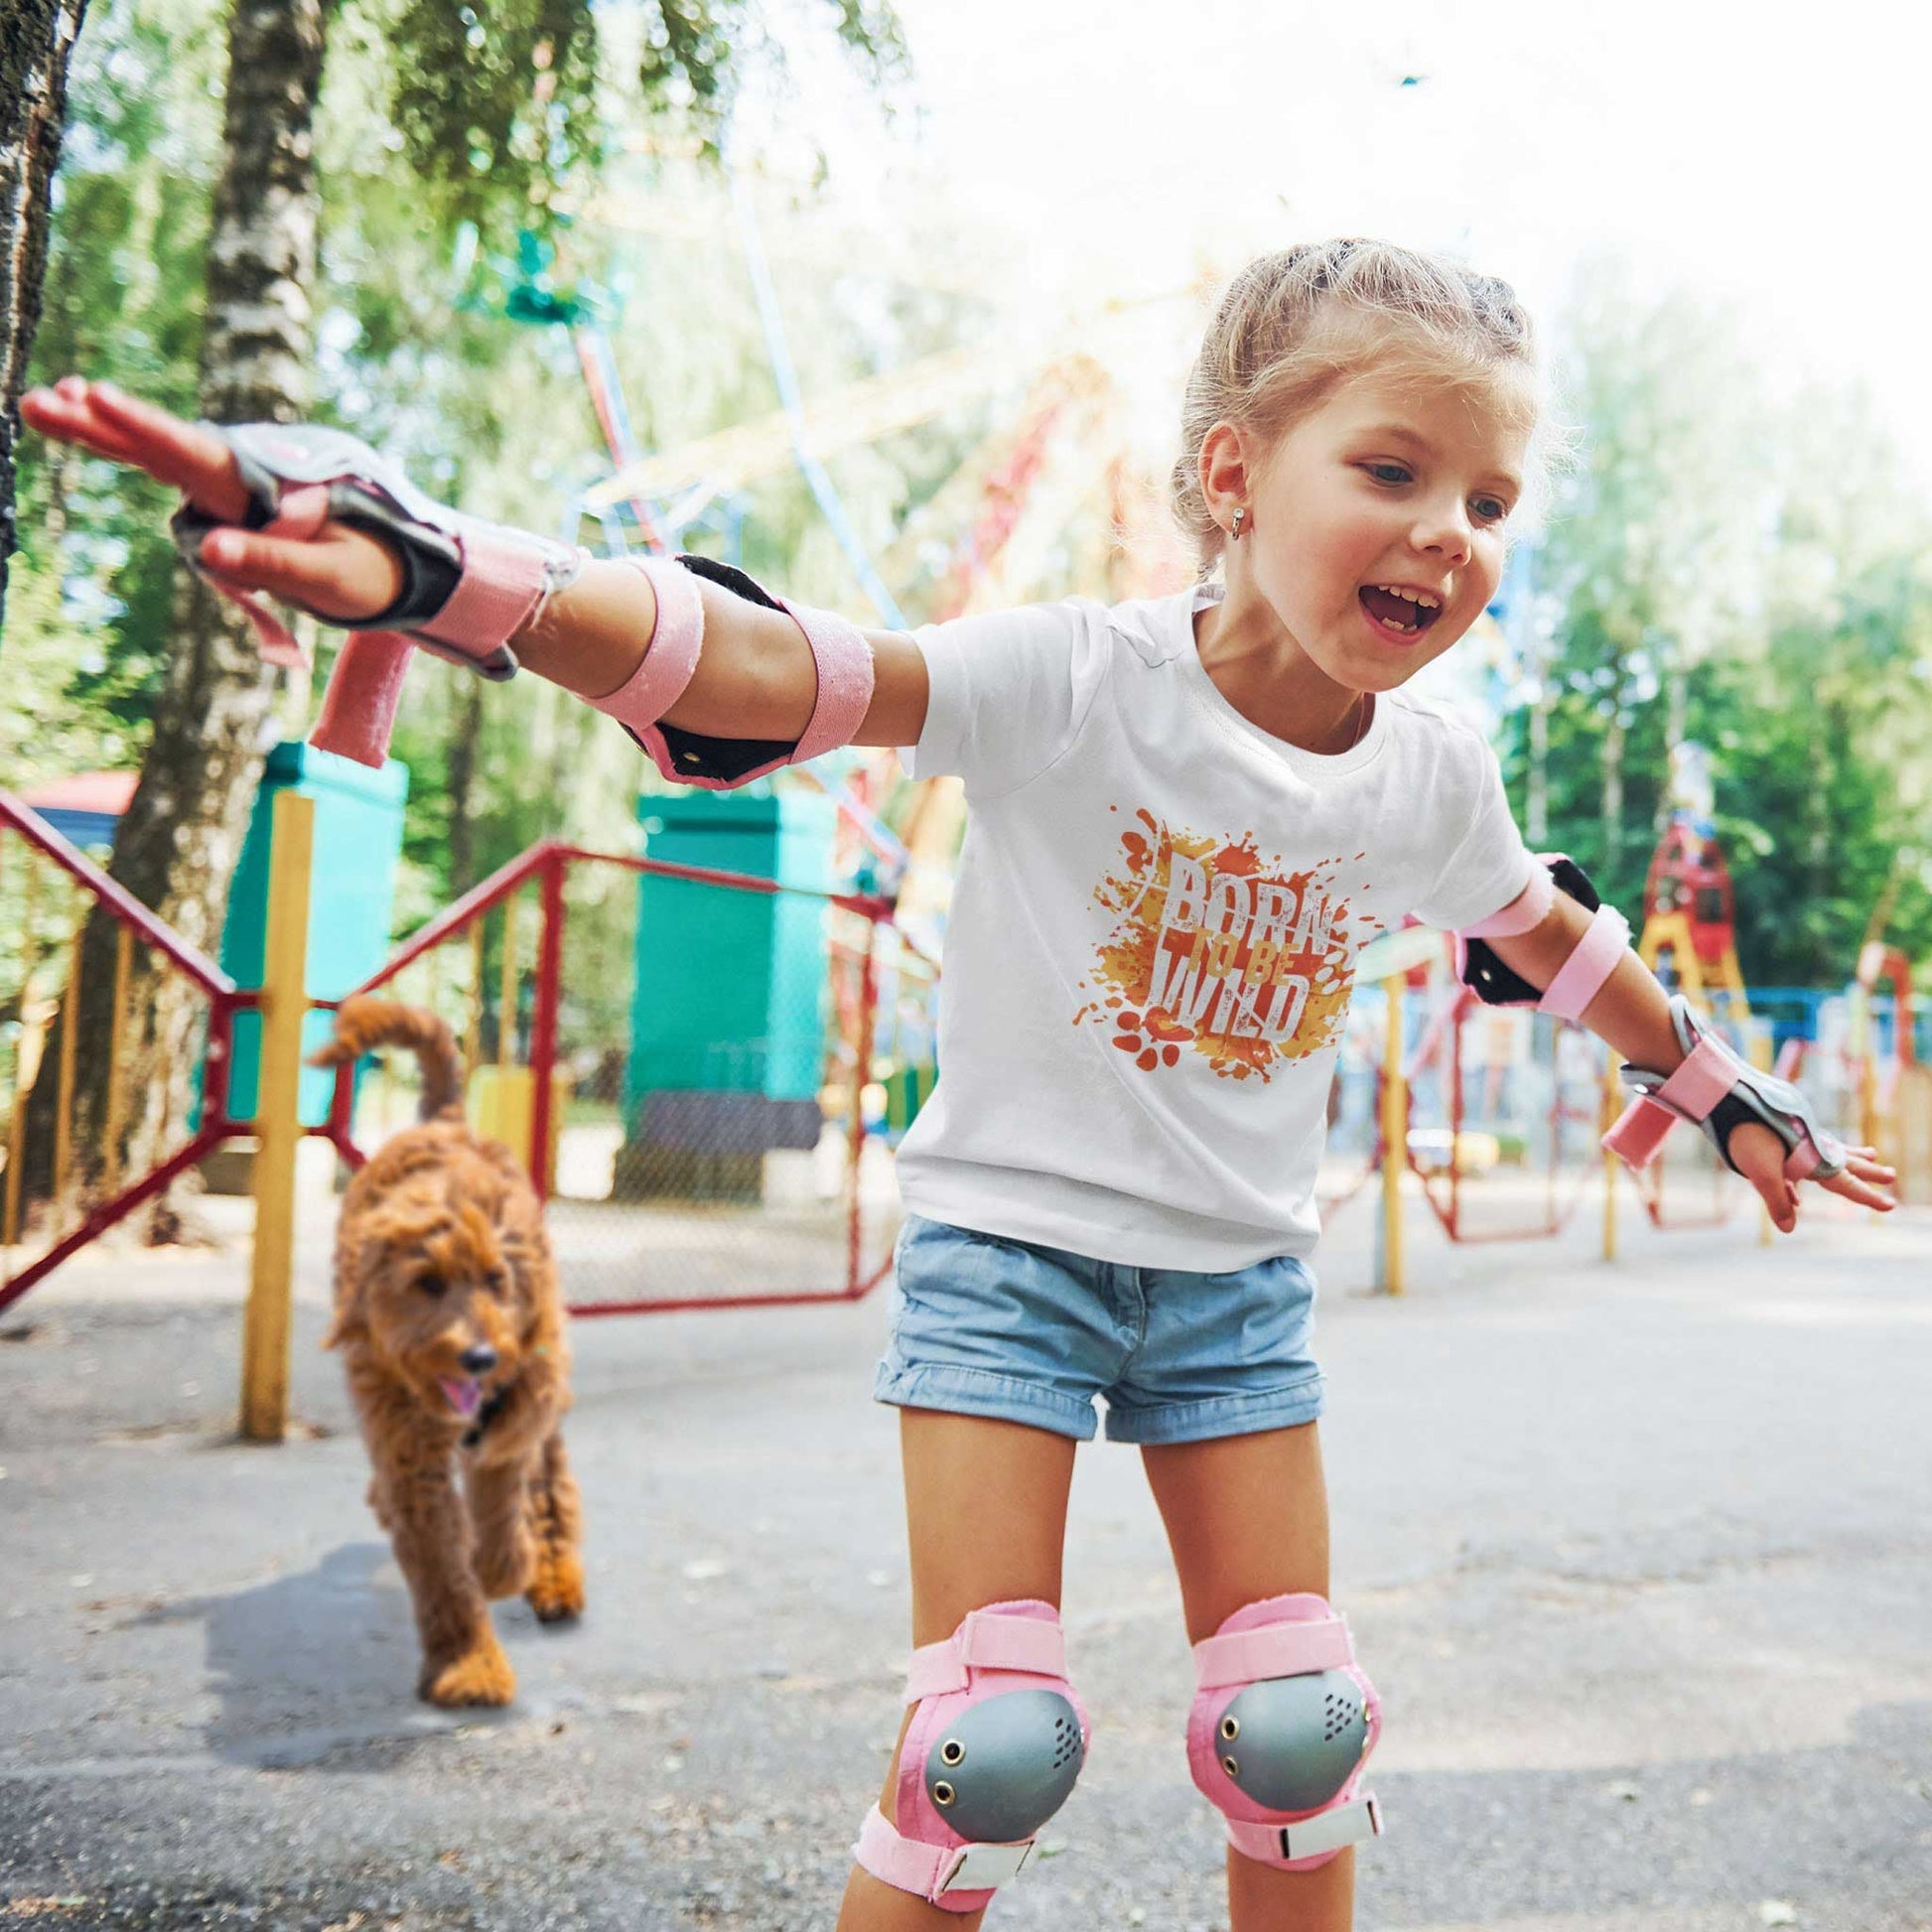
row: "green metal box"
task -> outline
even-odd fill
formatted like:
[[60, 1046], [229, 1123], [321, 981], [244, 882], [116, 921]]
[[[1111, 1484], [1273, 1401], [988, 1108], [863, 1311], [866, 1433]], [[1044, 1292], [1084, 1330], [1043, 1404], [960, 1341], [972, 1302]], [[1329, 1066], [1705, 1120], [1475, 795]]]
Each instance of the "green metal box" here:
[[[374, 972], [388, 953], [409, 776], [406, 765], [390, 759], [379, 771], [298, 742], [279, 743], [269, 754], [229, 895], [218, 963], [239, 987], [260, 987], [264, 970], [273, 798], [286, 787], [315, 799], [314, 849], [307, 956], [307, 991], [313, 998], [336, 999]], [[252, 1119], [257, 1105], [260, 1053], [260, 1016], [236, 1015], [228, 1112], [236, 1120]], [[299, 1096], [300, 1119], [305, 1126], [321, 1125], [327, 1118], [335, 1077], [328, 1069], [304, 1069]], [[315, 1011], [304, 1021], [304, 1055], [328, 1039], [333, 1016]]]

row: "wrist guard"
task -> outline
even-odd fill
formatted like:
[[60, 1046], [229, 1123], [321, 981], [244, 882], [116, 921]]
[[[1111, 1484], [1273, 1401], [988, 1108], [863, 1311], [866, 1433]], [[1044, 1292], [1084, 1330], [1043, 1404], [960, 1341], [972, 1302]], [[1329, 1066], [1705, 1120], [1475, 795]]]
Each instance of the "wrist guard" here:
[[[398, 561], [404, 582], [395, 600], [382, 612], [350, 621], [323, 611], [310, 614], [356, 633], [339, 659], [314, 743], [369, 763], [381, 764], [411, 646], [419, 646], [497, 681], [513, 676], [518, 664], [509, 643], [551, 594], [577, 578], [587, 554], [573, 546], [463, 515], [425, 496], [395, 465], [351, 435], [319, 426], [259, 424], [207, 425], [231, 450], [250, 499], [239, 526], [273, 536], [305, 538], [332, 519], [377, 538]], [[202, 563], [201, 542], [218, 521], [185, 503], [170, 526], [190, 567], [248, 612], [265, 659], [288, 666], [306, 661], [293, 635], [259, 601]]]
[[1737, 1126], [1751, 1121], [1769, 1128], [1788, 1150], [1783, 1172], [1790, 1179], [1829, 1178], [1846, 1170], [1847, 1148], [1819, 1122], [1809, 1098], [1796, 1085], [1752, 1067], [1696, 1017], [1682, 994], [1670, 1000], [1671, 1017], [1685, 1059], [1671, 1074], [1625, 1063], [1621, 1078], [1639, 1094], [1600, 1143], [1634, 1170], [1650, 1164], [1679, 1119], [1699, 1125], [1732, 1171], [1741, 1172], [1728, 1153], [1728, 1139]]

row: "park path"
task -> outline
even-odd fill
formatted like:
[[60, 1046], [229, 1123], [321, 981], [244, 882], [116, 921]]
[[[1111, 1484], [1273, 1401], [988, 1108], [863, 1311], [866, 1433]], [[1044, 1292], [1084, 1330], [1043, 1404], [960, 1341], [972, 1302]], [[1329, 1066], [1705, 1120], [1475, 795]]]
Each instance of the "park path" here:
[[[97, 1256], [9, 1312], [0, 1357], [0, 1928], [281, 1926], [313, 1932], [829, 1927], [848, 1843], [895, 1733], [906, 1583], [890, 1415], [867, 1400], [886, 1305], [583, 1323], [572, 1440], [589, 1506], [592, 1612], [575, 1631], [540, 1630], [519, 1604], [497, 1612], [523, 1691], [504, 1715], [453, 1720], [412, 1703], [413, 1639], [397, 1573], [362, 1503], [363, 1459], [321, 1334], [326, 1224], [305, 1230], [296, 1347], [297, 1438], [272, 1450], [232, 1441], [241, 1253]], [[1408, 1299], [1369, 1298], [1364, 1202], [1341, 1215], [1321, 1269], [1338, 1594], [1389, 1708], [1378, 1777], [1391, 1835], [1361, 1859], [1361, 1927], [1421, 1932], [1932, 1931], [1932, 1214], [1816, 1216], [1795, 1240], [1760, 1249], [1746, 1216], [1725, 1232], [1628, 1235], [1619, 1266], [1597, 1265], [1583, 1224], [1564, 1242], [1453, 1250], [1418, 1227]], [[1099, 1444], [1078, 1459], [1065, 1605], [1075, 1672], [1096, 1725], [1089, 1772], [989, 1923], [1017, 1928], [1222, 1926], [1214, 1821], [1188, 1785], [1181, 1738], [1191, 1683], [1164, 1542], [1132, 1452]]]

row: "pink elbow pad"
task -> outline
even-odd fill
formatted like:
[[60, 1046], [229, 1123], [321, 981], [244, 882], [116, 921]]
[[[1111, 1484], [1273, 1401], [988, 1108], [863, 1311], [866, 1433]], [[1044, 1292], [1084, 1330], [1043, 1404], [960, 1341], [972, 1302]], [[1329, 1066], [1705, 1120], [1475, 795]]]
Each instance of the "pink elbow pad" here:
[[[633, 557], [628, 560], [649, 578], [657, 601], [657, 619], [649, 646], [633, 677], [593, 705], [616, 719], [640, 744], [666, 778], [704, 788], [734, 788], [788, 764], [802, 762], [851, 742], [870, 707], [874, 684], [873, 654], [862, 633], [843, 618], [773, 596], [736, 568], [700, 558]], [[817, 673], [817, 695], [812, 715], [796, 743], [713, 737], [684, 730], [663, 722], [694, 676], [704, 644], [704, 607], [696, 578], [703, 576], [735, 595], [788, 615], [807, 638]]]
[[[1541, 854], [1539, 869], [1526, 889], [1504, 908], [1454, 933], [1457, 977], [1490, 1005], [1533, 1005], [1564, 1020], [1578, 1021], [1613, 972], [1627, 945], [1630, 928], [1620, 913], [1602, 903], [1584, 871], [1564, 854]], [[1504, 964], [1487, 940], [1518, 936], [1533, 929], [1548, 913], [1560, 891], [1592, 912], [1591, 922], [1544, 989], [1537, 988]]]

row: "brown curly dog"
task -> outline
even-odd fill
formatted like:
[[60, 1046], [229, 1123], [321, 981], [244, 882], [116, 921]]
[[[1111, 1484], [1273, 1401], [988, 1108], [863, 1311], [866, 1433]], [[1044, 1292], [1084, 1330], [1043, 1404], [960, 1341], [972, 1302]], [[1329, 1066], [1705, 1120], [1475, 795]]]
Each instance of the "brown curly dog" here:
[[344, 1002], [333, 1040], [311, 1063], [336, 1066], [385, 1044], [413, 1049], [423, 1073], [422, 1124], [394, 1135], [349, 1181], [337, 1234], [334, 1323], [324, 1345], [343, 1349], [347, 1382], [374, 1468], [368, 1502], [388, 1533], [413, 1599], [423, 1655], [418, 1694], [439, 1706], [504, 1705], [514, 1696], [515, 1676], [492, 1628], [487, 1600], [522, 1592], [544, 1622], [575, 1616], [584, 1608], [580, 1496], [566, 1459], [560, 1422], [570, 1402], [568, 1351], [555, 1267], [537, 1197], [509, 1150], [473, 1134], [462, 1117], [460, 1060], [449, 1029], [432, 1014], [368, 996]]

